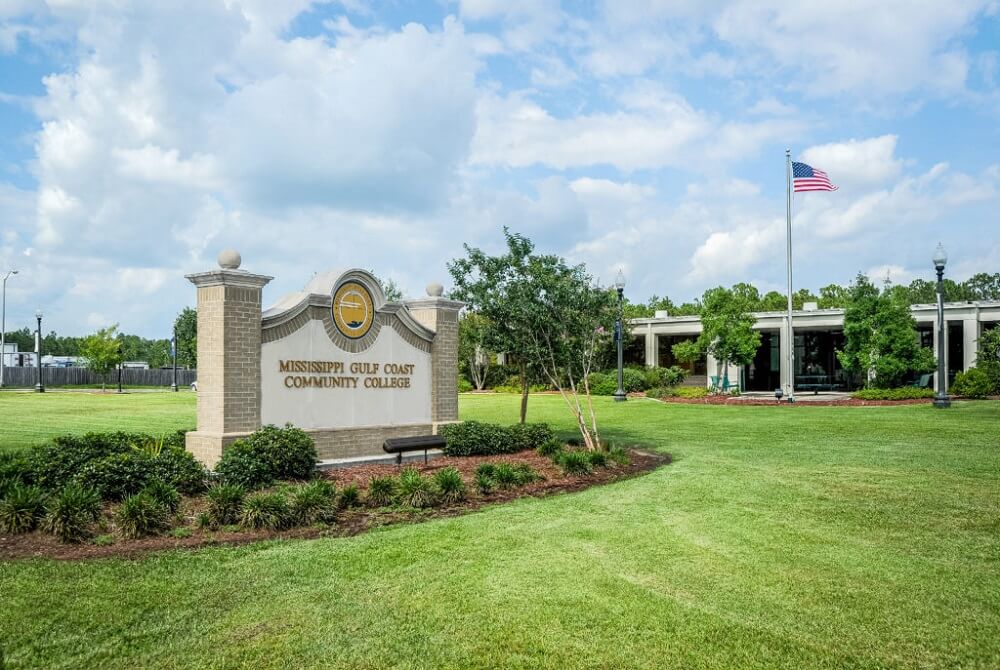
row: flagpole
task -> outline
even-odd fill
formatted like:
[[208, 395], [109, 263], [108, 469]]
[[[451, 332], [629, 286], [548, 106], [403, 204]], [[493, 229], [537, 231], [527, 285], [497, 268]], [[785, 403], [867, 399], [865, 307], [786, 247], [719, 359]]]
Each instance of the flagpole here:
[[792, 296], [792, 216], [791, 212], [792, 202], [792, 169], [790, 155], [790, 149], [786, 149], [786, 195], [787, 249], [787, 352], [786, 358], [788, 367], [787, 396], [789, 402], [794, 402], [794, 336], [792, 318], [793, 301]]

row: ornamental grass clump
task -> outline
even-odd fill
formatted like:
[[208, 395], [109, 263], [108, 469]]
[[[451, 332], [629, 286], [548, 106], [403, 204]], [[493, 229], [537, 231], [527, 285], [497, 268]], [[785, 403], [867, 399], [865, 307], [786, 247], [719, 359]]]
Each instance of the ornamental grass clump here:
[[434, 482], [443, 501], [449, 503], [456, 503], [465, 499], [466, 495], [466, 487], [459, 471], [453, 467], [447, 467], [437, 472], [434, 476]]
[[128, 539], [134, 539], [158, 533], [169, 528], [169, 512], [166, 506], [160, 502], [149, 493], [143, 492], [126, 498], [115, 513], [115, 522], [122, 537]]
[[592, 451], [586, 453], [590, 463], [593, 468], [606, 468], [608, 465], [608, 453], [600, 449]]
[[240, 512], [245, 496], [245, 490], [243, 486], [236, 484], [219, 484], [209, 489], [207, 496], [208, 500], [208, 515], [212, 524], [217, 527], [234, 524], [238, 521]]
[[592, 464], [586, 452], [577, 450], [572, 451], [568, 451], [561, 455], [557, 463], [566, 475], [589, 475], [592, 471]]
[[140, 493], [148, 495], [165, 507], [170, 514], [176, 513], [179, 508], [181, 500], [181, 495], [175, 487], [161, 480], [155, 480], [143, 488]]
[[0, 503], [0, 531], [13, 534], [25, 533], [35, 530], [45, 513], [45, 493], [39, 486], [16, 483], [8, 491], [6, 495]]
[[513, 466], [514, 471], [517, 478], [517, 485], [522, 486], [533, 483], [544, 478], [530, 466], [526, 463], [520, 463]]
[[491, 476], [483, 472], [477, 471], [474, 476], [474, 484], [481, 495], [487, 495], [493, 491], [495, 484]]
[[382, 507], [394, 505], [398, 495], [398, 488], [396, 478], [385, 476], [383, 477], [377, 476], [370, 479], [367, 492], [367, 500], [370, 505], [377, 507]]
[[46, 512], [42, 525], [43, 530], [55, 535], [63, 542], [72, 543], [80, 542], [90, 536], [90, 526], [99, 518], [101, 507], [100, 497], [92, 488], [87, 488], [75, 483], [69, 483], [55, 495], [49, 498], [46, 503]]
[[499, 488], [504, 489], [509, 489], [518, 486], [520, 482], [519, 474], [510, 463], [501, 463], [496, 465], [492, 479]]
[[627, 450], [620, 446], [612, 446], [608, 452], [608, 458], [617, 464], [625, 467], [631, 463], [631, 458]]
[[357, 507], [361, 505], [361, 494], [358, 486], [352, 483], [347, 485], [342, 489], [338, 498], [338, 507], [341, 509], [348, 509]]
[[434, 488], [430, 479], [423, 477], [415, 468], [407, 468], [399, 475], [399, 487], [400, 499], [405, 504], [417, 508], [424, 508], [432, 506], [435, 502]]
[[255, 493], [245, 498], [239, 518], [239, 522], [242, 527], [252, 529], [278, 530], [287, 526], [291, 520], [291, 513], [286, 497], [280, 493]]
[[565, 448], [562, 442], [557, 439], [553, 438], [546, 441], [537, 448], [536, 451], [540, 456], [552, 458], [563, 452]]
[[311, 525], [317, 523], [328, 523], [334, 521], [336, 514], [336, 503], [337, 499], [335, 486], [327, 480], [320, 479], [302, 485], [292, 490], [290, 506], [291, 515], [297, 525]]

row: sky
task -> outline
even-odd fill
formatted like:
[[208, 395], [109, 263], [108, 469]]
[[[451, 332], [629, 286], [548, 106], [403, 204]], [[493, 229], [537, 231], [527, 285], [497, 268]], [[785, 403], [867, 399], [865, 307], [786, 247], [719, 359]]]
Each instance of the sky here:
[[633, 302], [656, 294], [685, 302], [713, 286], [749, 281], [764, 291], [785, 289], [785, 152], [828, 173], [839, 191], [795, 196], [793, 228], [795, 288], [849, 283], [858, 272], [899, 283], [933, 276], [930, 259], [939, 240], [949, 251], [948, 277], [1000, 270], [1000, 1], [980, 0], [792, 3], [775, 0], [618, 0], [560, 3], [554, 0], [476, 0], [413, 2], [213, 0], [0, 0], [0, 269], [18, 269], [7, 285], [7, 330], [32, 325], [37, 308], [45, 313], [43, 329], [78, 336], [112, 324], [147, 337], [168, 337], [173, 317], [196, 296], [183, 274], [212, 269], [220, 249], [236, 248], [246, 270], [276, 277], [265, 289], [265, 306], [304, 286], [313, 274], [340, 267], [365, 267], [417, 297], [431, 281], [450, 285], [446, 262], [463, 254], [463, 243], [500, 253], [504, 226], [532, 238], [540, 252], [561, 254], [609, 285], [621, 267]]

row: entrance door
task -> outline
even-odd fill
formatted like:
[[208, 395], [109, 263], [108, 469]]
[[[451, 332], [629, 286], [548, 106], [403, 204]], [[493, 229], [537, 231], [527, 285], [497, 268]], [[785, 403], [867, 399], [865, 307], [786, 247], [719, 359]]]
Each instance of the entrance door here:
[[747, 390], [769, 392], [780, 386], [780, 337], [777, 331], [761, 332], [761, 342], [753, 361], [747, 368], [746, 374]]

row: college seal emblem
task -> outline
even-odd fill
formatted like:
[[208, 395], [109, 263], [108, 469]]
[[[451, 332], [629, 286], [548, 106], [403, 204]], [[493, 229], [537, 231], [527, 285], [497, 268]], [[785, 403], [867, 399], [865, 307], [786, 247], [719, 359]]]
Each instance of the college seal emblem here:
[[332, 307], [334, 323], [339, 331], [346, 337], [352, 339], [358, 339], [367, 334], [373, 324], [375, 312], [373, 298], [367, 287], [355, 280], [348, 280], [337, 287], [334, 292]]

